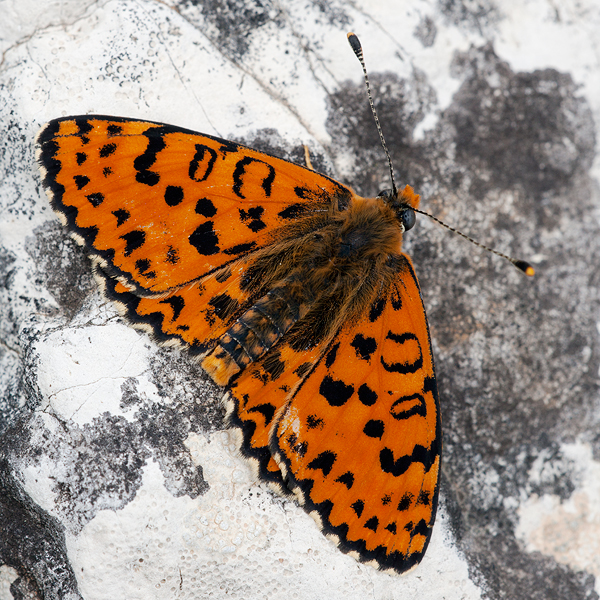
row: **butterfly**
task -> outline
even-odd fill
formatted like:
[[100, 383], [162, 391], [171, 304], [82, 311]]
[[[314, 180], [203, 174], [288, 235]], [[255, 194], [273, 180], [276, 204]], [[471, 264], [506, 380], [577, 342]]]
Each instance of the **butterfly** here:
[[404, 572], [420, 562], [429, 542], [437, 505], [441, 452], [440, 413], [428, 324], [411, 258], [401, 252], [402, 234], [414, 225], [419, 198], [409, 186], [398, 192], [385, 191], [374, 198], [362, 198], [347, 187], [315, 171], [226, 140], [159, 123], [106, 116], [91, 115], [60, 118], [47, 123], [37, 136], [37, 157], [52, 207], [92, 257], [94, 271], [107, 297], [116, 302], [131, 323], [150, 332], [159, 342], [187, 347], [215, 383], [224, 386], [228, 425], [239, 433], [241, 452], [254, 466], [259, 477], [283, 494], [292, 494], [343, 551], [380, 568]]
[[323, 174], [234, 142], [161, 123], [99, 115], [62, 117], [46, 124], [37, 135], [37, 158], [51, 205], [76, 240], [86, 248], [105, 295], [117, 304], [130, 323], [149, 332], [158, 342], [186, 347], [216, 384], [225, 387], [226, 422], [239, 436], [240, 451], [252, 464], [259, 478], [284, 495], [293, 495], [342, 551], [378, 568], [404, 573], [421, 561], [429, 542], [437, 508], [441, 454], [440, 412], [428, 324], [412, 260], [401, 250], [403, 233], [413, 227], [419, 199], [410, 186], [386, 191], [368, 199]]

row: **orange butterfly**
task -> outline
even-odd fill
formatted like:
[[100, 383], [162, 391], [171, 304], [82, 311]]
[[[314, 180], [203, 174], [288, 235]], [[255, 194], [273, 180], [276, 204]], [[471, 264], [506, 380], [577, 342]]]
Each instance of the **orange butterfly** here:
[[216, 383], [226, 387], [227, 424], [239, 431], [241, 451], [254, 464], [259, 476], [283, 494], [293, 492], [306, 510], [343, 551], [383, 569], [405, 572], [421, 560], [429, 542], [437, 505], [441, 454], [441, 431], [438, 398], [428, 326], [418, 283], [409, 257], [401, 252], [402, 234], [414, 225], [419, 198], [410, 187], [380, 193], [376, 198], [363, 198], [325, 175], [226, 140], [159, 123], [114, 117], [89, 115], [55, 119], [44, 126], [37, 138], [39, 163], [52, 206], [93, 259], [95, 273], [108, 297], [117, 303], [131, 323], [152, 333], [159, 342], [186, 345]]

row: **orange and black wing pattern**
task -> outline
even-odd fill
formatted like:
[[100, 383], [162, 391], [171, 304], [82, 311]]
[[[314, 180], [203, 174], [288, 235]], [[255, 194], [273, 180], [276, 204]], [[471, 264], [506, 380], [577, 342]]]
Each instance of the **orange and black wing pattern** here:
[[280, 230], [306, 215], [324, 219], [333, 199], [342, 206], [352, 193], [335, 181], [308, 169], [229, 141], [164, 124], [105, 116], [90, 115], [62, 118], [50, 122], [37, 134], [38, 161], [43, 171], [43, 182], [50, 195], [52, 206], [106, 272], [140, 295], [163, 294], [185, 285], [277, 240]]
[[240, 451], [251, 463], [259, 477], [282, 494], [288, 495], [292, 492], [284, 480], [279, 466], [273, 458], [270, 446], [270, 438], [277, 416], [327, 349], [327, 340], [319, 340], [312, 347], [299, 351], [290, 340], [284, 338], [270, 352], [244, 370], [241, 375], [232, 382], [225, 397], [228, 425], [240, 434]]
[[420, 561], [428, 544], [436, 511], [441, 447], [440, 415], [428, 327], [418, 285], [410, 260], [400, 252], [403, 232], [415, 222], [405, 216], [418, 206], [419, 197], [408, 186], [401, 192], [365, 200], [330, 178], [303, 167], [229, 141], [163, 124], [115, 117], [89, 115], [51, 120], [38, 135], [38, 160], [52, 207], [89, 253], [106, 296], [116, 302], [131, 323], [150, 332], [159, 342], [189, 348], [215, 382], [226, 387], [227, 422], [239, 435], [241, 453], [252, 463], [259, 477], [284, 494], [292, 492], [342, 550], [380, 568], [405, 572]]
[[401, 278], [379, 296], [357, 324], [348, 324], [330, 344], [324, 355], [303, 381], [272, 426], [270, 444], [271, 451], [288, 485], [327, 535], [333, 537], [343, 550], [380, 568], [405, 572], [420, 562], [428, 545], [436, 513], [441, 454], [441, 425], [437, 390], [428, 327], [417, 281], [409, 260], [406, 256]]

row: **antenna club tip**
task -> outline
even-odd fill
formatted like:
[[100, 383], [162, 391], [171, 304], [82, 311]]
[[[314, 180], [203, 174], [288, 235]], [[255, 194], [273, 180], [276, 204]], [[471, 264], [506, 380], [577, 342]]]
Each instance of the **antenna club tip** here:
[[351, 47], [355, 54], [357, 54], [362, 53], [362, 49], [361, 44], [357, 36], [352, 32], [347, 33], [347, 38]]
[[533, 277], [535, 274], [535, 270], [530, 264], [525, 261], [521, 260], [516, 260], [515, 262], [514, 260], [514, 265], [528, 276]]

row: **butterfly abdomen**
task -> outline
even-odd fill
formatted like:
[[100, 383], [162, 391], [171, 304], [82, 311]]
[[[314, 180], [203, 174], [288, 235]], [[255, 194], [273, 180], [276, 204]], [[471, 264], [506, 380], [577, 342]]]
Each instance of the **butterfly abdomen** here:
[[313, 295], [292, 276], [286, 281], [281, 282], [259, 300], [237, 320], [221, 338], [214, 350], [203, 359], [202, 366], [217, 384], [226, 385], [238, 373], [268, 352], [277, 341], [290, 330], [292, 326], [308, 312], [314, 302]]

